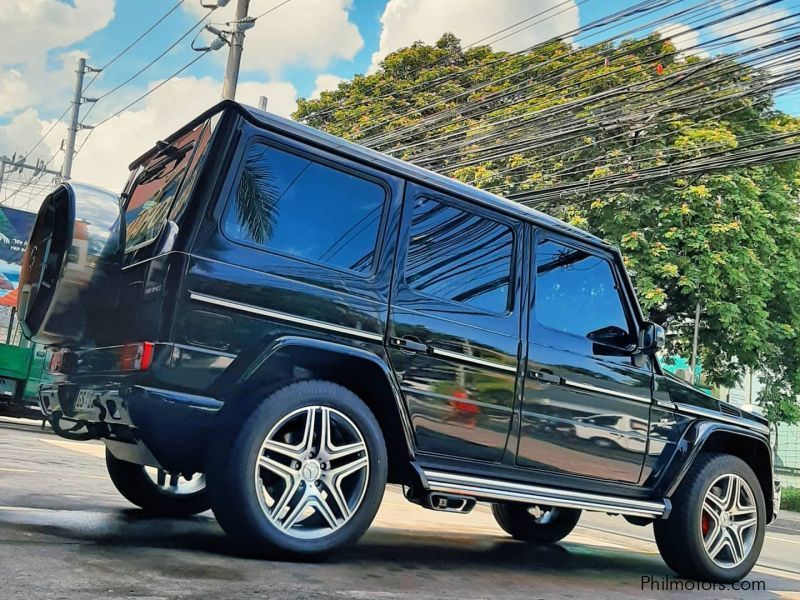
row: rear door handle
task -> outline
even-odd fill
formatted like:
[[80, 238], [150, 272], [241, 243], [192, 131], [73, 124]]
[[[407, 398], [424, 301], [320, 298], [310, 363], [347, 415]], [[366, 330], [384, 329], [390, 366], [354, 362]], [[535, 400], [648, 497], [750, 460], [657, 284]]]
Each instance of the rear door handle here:
[[531, 377], [543, 383], [558, 385], [562, 384], [563, 382], [562, 378], [557, 376], [550, 373], [539, 371], [535, 371], [531, 370], [528, 374]]
[[419, 339], [414, 336], [405, 336], [401, 338], [396, 338], [394, 337], [390, 338], [390, 343], [394, 346], [406, 351], [413, 352], [427, 353], [430, 351], [430, 347], [426, 344], [421, 342]]

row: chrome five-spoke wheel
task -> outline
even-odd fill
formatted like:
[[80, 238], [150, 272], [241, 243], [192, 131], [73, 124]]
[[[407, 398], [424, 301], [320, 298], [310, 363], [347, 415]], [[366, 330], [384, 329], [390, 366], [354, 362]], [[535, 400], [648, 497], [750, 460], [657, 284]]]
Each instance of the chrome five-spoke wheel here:
[[726, 474], [719, 477], [713, 482], [705, 496], [702, 507], [701, 527], [704, 547], [713, 562], [723, 568], [732, 568], [738, 566], [749, 554], [755, 541], [758, 523], [757, 514], [757, 507], [753, 491], [750, 486], [741, 476], [734, 474]]
[[313, 539], [326, 536], [342, 527], [359, 507], [366, 491], [369, 477], [369, 459], [364, 437], [352, 420], [338, 410], [324, 406], [306, 406], [289, 413], [270, 429], [261, 445], [255, 470], [256, 489], [261, 507], [270, 522], [288, 535], [300, 539]]
[[653, 524], [656, 543], [666, 563], [681, 576], [692, 579], [725, 583], [741, 580], [755, 565], [764, 541], [767, 513], [766, 500], [758, 479], [752, 468], [741, 458], [732, 454], [704, 452], [696, 458], [675, 493], [670, 497], [671, 510], [667, 519], [655, 519]]

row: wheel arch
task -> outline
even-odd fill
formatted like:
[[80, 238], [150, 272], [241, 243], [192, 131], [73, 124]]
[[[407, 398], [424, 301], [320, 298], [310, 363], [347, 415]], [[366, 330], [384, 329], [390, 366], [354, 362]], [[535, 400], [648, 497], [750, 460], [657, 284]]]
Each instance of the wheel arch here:
[[[301, 337], [287, 336], [276, 340], [240, 375], [235, 396], [242, 398], [263, 398], [266, 394], [291, 382], [313, 379], [327, 380], [347, 388], [361, 398], [374, 414], [380, 425], [386, 442], [389, 461], [389, 481], [393, 483], [415, 483], [417, 474], [412, 465], [414, 449], [412, 432], [399, 389], [384, 357], [366, 349], [339, 343]], [[234, 404], [239, 408], [249, 409], [251, 407], [234, 400], [226, 402], [226, 408]]]
[[778, 508], [774, 506], [772, 453], [767, 438], [756, 433], [726, 424], [710, 422], [695, 422], [683, 440], [692, 446], [689, 455], [683, 463], [676, 477], [670, 482], [665, 494], [667, 498], [671, 497], [679, 487], [685, 476], [700, 454], [715, 452], [726, 453], [740, 458], [752, 468], [762, 489], [767, 509], [767, 523], [772, 520]]

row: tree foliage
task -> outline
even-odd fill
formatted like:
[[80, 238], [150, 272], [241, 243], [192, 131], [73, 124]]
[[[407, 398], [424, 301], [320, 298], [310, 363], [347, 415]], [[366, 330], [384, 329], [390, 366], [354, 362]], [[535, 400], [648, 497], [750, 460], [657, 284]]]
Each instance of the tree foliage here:
[[[507, 194], [543, 190], [563, 182], [590, 180], [721, 152], [757, 142], [766, 134], [800, 129], [800, 121], [776, 111], [767, 91], [760, 92], [764, 74], [729, 62], [708, 62], [695, 57], [680, 58], [669, 40], [652, 37], [581, 49], [559, 41], [541, 45], [523, 54], [508, 55], [485, 46], [463, 49], [453, 34], [445, 34], [435, 45], [415, 44], [387, 56], [376, 73], [354, 77], [316, 99], [300, 100], [295, 118], [320, 129], [368, 144], [485, 189]], [[540, 209], [589, 230], [621, 247], [645, 312], [668, 329], [669, 353], [689, 355], [696, 307], [700, 304], [700, 355], [709, 383], [731, 386], [749, 367], [768, 374], [763, 401], [772, 419], [796, 421], [800, 416], [794, 401], [800, 391], [800, 235], [798, 201], [800, 174], [797, 160], [690, 177], [683, 176], [614, 192], [571, 195], [560, 201], [534, 204]], [[687, 80], [669, 76], [695, 67], [698, 74]]]

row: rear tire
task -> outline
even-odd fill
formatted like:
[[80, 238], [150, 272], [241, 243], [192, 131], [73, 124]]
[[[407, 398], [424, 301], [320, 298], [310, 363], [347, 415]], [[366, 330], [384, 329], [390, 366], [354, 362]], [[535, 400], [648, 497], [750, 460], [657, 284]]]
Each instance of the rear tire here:
[[211, 507], [204, 482], [201, 474], [195, 474], [191, 480], [183, 482], [172, 489], [180, 490], [182, 485], [190, 490], [185, 493], [169, 491], [169, 485], [160, 486], [149, 474], [144, 466], [117, 459], [106, 449], [106, 465], [112, 482], [123, 497], [145, 511], [154, 515], [185, 517], [204, 512]]
[[263, 556], [307, 559], [319, 557], [356, 541], [370, 525], [380, 505], [387, 479], [387, 454], [381, 429], [369, 408], [350, 390], [328, 381], [313, 380], [294, 383], [278, 390], [262, 401], [250, 415], [240, 420], [241, 429], [234, 431], [208, 462], [209, 490], [214, 513], [220, 524], [241, 550]]
[[560, 541], [570, 533], [577, 524], [581, 514], [581, 510], [556, 507], [539, 507], [544, 513], [538, 517], [531, 513], [532, 506], [516, 503], [492, 504], [492, 512], [500, 527], [514, 538], [518, 540], [539, 544], [548, 544]]
[[697, 580], [724, 583], [739, 581], [749, 573], [759, 556], [764, 538], [766, 522], [766, 505], [761, 487], [753, 471], [743, 460], [731, 455], [710, 453], [698, 457], [672, 498], [673, 509], [668, 519], [655, 521], [654, 526], [655, 539], [660, 552], [667, 565], [681, 576]]

